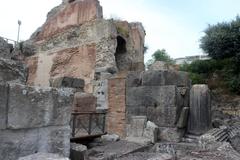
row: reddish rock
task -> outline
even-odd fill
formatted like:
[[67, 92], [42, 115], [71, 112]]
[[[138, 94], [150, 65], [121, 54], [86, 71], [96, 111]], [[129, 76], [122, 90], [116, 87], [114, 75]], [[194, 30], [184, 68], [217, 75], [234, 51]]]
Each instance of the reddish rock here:
[[68, 3], [64, 6], [59, 9], [60, 11], [55, 14], [51, 17], [49, 17], [45, 24], [43, 26], [41, 31], [37, 36], [37, 40], [41, 40], [49, 37], [64, 30], [65, 29], [73, 26], [77, 26], [82, 24], [85, 22], [93, 20], [98, 18], [102, 18], [102, 8], [100, 5], [98, 0], [83, 0], [81, 1], [77, 0], [79, 1], [74, 1], [70, 3]]
[[109, 106], [107, 120], [107, 132], [110, 133], [114, 133], [122, 137], [125, 137], [126, 121], [125, 122], [126, 106], [125, 101], [126, 97], [125, 88], [126, 79], [123, 77], [118, 77], [116, 78], [115, 78], [108, 80], [108, 100]]

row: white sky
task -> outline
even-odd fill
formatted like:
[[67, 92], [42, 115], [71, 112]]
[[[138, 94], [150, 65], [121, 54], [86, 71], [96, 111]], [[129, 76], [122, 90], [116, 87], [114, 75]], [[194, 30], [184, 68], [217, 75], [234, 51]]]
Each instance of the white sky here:
[[[158, 49], [165, 48], [170, 55], [170, 56], [174, 58], [200, 54], [203, 52], [199, 49], [199, 40], [203, 34], [203, 30], [207, 27], [208, 24], [216, 24], [217, 22], [228, 21], [234, 18], [238, 14], [240, 13], [240, 0], [100, 0], [105, 18], [115, 18], [117, 17], [123, 20], [134, 21], [139, 21], [143, 23], [146, 31], [146, 44], [149, 48], [148, 52], [145, 57], [145, 61], [151, 58], [151, 54]], [[39, 27], [43, 24], [46, 18], [47, 12], [51, 10], [55, 6], [60, 4], [62, 0], [1, 0], [0, 11], [0, 17], [1, 21], [0, 30], [0, 36], [17, 40], [17, 22], [19, 18], [22, 22], [20, 37], [21, 40], [25, 40]]]

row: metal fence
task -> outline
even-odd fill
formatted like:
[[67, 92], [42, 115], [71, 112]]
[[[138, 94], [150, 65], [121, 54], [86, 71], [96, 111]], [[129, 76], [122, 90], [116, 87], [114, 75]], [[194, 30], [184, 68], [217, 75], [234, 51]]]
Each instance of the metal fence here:
[[74, 112], [76, 113], [72, 113], [71, 121], [72, 137], [73, 138], [78, 138], [86, 136], [97, 135], [106, 133], [105, 132], [105, 125], [106, 113], [87, 112]]
[[7, 38], [0, 36], [0, 38], [4, 39], [7, 43], [10, 43], [14, 45], [12, 46], [16, 46], [17, 42], [17, 41]]

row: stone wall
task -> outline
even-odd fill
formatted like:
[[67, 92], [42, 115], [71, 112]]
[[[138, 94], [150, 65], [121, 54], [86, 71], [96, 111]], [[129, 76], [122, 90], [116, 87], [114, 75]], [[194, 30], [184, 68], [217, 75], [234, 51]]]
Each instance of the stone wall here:
[[[153, 122], [160, 128], [159, 137], [161, 140], [178, 142], [182, 136], [182, 133], [186, 130], [187, 122], [185, 116], [187, 116], [186, 112], [184, 108], [189, 108], [189, 92], [191, 85], [189, 78], [187, 73], [183, 72], [172, 71], [168, 70], [169, 71], [157, 71], [135, 72], [130, 72], [127, 77], [126, 82], [126, 113], [127, 123], [130, 123], [131, 116], [146, 116], [148, 120]], [[186, 123], [181, 125], [180, 122]]]
[[69, 126], [72, 106], [73, 98], [73, 90], [65, 88], [65, 89], [42, 88], [36, 87], [31, 87], [14, 83], [0, 83], [0, 90], [1, 95], [0, 100], [0, 142], [0, 159], [9, 160], [15, 160], [20, 157], [32, 154], [39, 152], [56, 153], [66, 156], [69, 156], [70, 144], [70, 135], [71, 131]]
[[[54, 78], [66, 76], [76, 78], [80, 78], [84, 80], [86, 85], [84, 91], [91, 93], [98, 97], [98, 104], [99, 108], [107, 108], [107, 103], [102, 102], [107, 99], [107, 87], [98, 87], [99, 84], [106, 84], [108, 79], [121, 71], [138, 70], [144, 71], [144, 46], [145, 32], [141, 23], [129, 23], [125, 21], [121, 22], [112, 20], [106, 20], [102, 18], [102, 8], [97, 0], [77, 0], [73, 1], [65, 1], [48, 13], [48, 18], [44, 25], [33, 34], [29, 42], [32, 42], [35, 54], [26, 58], [26, 62], [29, 68], [29, 72], [28, 85], [49, 86], [49, 80]], [[104, 92], [104, 96], [97, 93]], [[124, 51], [124, 53], [120, 52], [117, 51]], [[98, 76], [102, 77], [99, 80]]]

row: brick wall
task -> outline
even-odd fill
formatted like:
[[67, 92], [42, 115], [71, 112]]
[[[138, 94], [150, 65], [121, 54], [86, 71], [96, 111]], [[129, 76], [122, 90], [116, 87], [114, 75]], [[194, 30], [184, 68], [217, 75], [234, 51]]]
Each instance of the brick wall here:
[[126, 100], [125, 102], [126, 96], [126, 79], [123, 77], [116, 77], [118, 78], [109, 79], [108, 84], [108, 96], [109, 106], [107, 118], [107, 132], [109, 133], [113, 133], [117, 134], [121, 137], [125, 137], [125, 132], [126, 124], [125, 120], [126, 106]]

